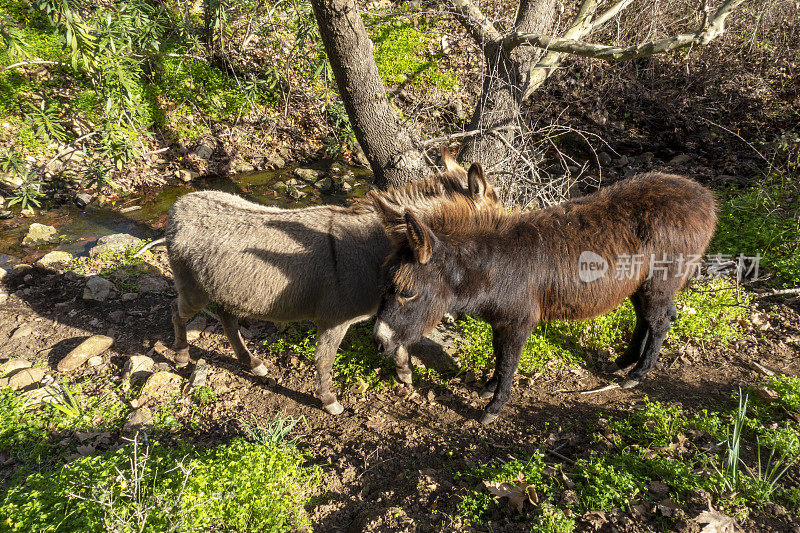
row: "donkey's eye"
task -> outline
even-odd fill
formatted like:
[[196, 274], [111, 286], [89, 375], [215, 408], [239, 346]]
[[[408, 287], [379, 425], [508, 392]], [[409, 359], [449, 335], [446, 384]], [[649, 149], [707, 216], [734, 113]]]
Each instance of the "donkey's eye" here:
[[419, 295], [418, 293], [415, 293], [407, 289], [403, 289], [398, 296], [398, 300], [402, 305], [409, 301], [416, 299]]

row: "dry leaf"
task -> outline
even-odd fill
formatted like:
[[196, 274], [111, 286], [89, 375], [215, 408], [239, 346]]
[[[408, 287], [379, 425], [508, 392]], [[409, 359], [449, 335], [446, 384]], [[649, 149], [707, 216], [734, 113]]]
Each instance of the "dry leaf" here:
[[732, 517], [723, 514], [715, 510], [709, 504], [709, 510], [701, 513], [693, 520], [700, 524], [707, 524], [701, 531], [701, 533], [736, 533], [742, 530]]
[[78, 453], [82, 456], [86, 456], [91, 454], [95, 452], [96, 451], [94, 446], [90, 445], [80, 445], [76, 448]]
[[538, 496], [533, 486], [529, 484], [524, 480], [518, 480], [512, 483], [502, 482], [502, 483], [486, 481], [483, 482], [489, 492], [499, 499], [504, 497], [508, 498], [510, 504], [514, 506], [518, 512], [522, 512], [526, 500], [535, 506], [538, 502]]

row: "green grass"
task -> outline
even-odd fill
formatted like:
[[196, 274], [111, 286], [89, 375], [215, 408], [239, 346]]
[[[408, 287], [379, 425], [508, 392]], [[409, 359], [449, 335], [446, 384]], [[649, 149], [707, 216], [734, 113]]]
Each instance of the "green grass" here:
[[12, 486], [0, 505], [0, 515], [5, 530], [54, 532], [119, 530], [164, 531], [177, 526], [178, 530], [281, 531], [306, 528], [309, 523], [304, 507], [315, 492], [321, 479], [320, 470], [305, 465], [305, 458], [295, 447], [285, 445], [267, 446], [236, 440], [229, 444], [206, 449], [194, 448], [170, 448], [153, 441], [147, 450], [128, 445], [118, 450], [76, 460], [53, 472], [29, 476], [24, 485]]
[[[717, 444], [725, 440], [725, 430], [736, 415], [736, 394], [728, 409], [690, 413], [676, 403], [653, 401], [647, 398], [628, 413], [599, 420], [593, 435], [593, 444], [577, 450], [575, 463], [547, 466], [543, 449], [518, 453], [510, 451], [517, 459], [507, 462], [496, 460], [478, 464], [456, 474], [455, 478], [470, 488], [460, 491], [456, 513], [465, 525], [486, 526], [490, 520], [501, 518], [530, 525], [532, 531], [571, 531], [574, 526], [573, 518], [589, 511], [608, 511], [642, 502], [658, 503], [664, 498], [671, 498], [680, 506], [685, 506], [690, 495], [701, 490], [711, 494], [716, 508], [741, 520], [753, 509], [770, 502], [780, 503], [792, 513], [800, 509], [800, 489], [793, 486], [791, 477], [780, 478], [773, 491], [763, 474], [759, 477], [757, 448], [760, 443], [762, 470], [768, 469], [768, 458], [774, 446], [773, 464], [786, 448], [779, 443], [795, 443], [800, 436], [800, 423], [786, 419], [783, 406], [796, 406], [800, 389], [797, 376], [776, 376], [769, 381], [779, 395], [773, 405], [754, 399], [762, 408], [748, 411], [743, 433], [740, 478], [737, 494], [731, 495], [718, 472], [724, 460], [726, 448]], [[521, 513], [506, 500], [495, 497], [486, 489], [485, 482], [533, 485], [540, 501], [536, 506], [526, 503]], [[656, 481], [666, 484], [666, 493], [662, 496], [647, 492], [648, 485]], [[785, 460], [792, 462], [796, 477], [800, 451], [790, 447]], [[568, 489], [574, 492], [573, 503], [563, 503], [562, 496]], [[669, 519], [663, 525], [669, 530]]]
[[774, 280], [778, 286], [795, 286], [800, 284], [800, 193], [795, 186], [782, 183], [728, 193], [720, 203], [719, 222], [717, 231], [710, 247], [712, 252], [736, 257], [740, 254], [753, 257], [758, 253], [761, 257], [759, 274], [762, 278], [766, 272], [774, 275]]
[[[600, 352], [609, 348], [619, 353], [623, 351], [635, 323], [635, 315], [632, 305], [626, 300], [619, 308], [592, 320], [572, 322], [558, 321], [539, 324], [523, 348], [519, 369], [526, 374], [544, 370], [551, 364], [582, 365], [589, 359], [586, 354]], [[673, 325], [667, 340], [667, 346], [678, 346], [688, 341], [715, 341], [726, 345], [742, 336], [741, 322], [748, 316], [750, 297], [736, 290], [733, 283], [721, 277], [681, 292], [677, 297], [678, 319]], [[491, 327], [484, 322], [467, 316], [457, 324], [466, 339], [459, 356], [462, 370], [480, 371], [494, 366]]]

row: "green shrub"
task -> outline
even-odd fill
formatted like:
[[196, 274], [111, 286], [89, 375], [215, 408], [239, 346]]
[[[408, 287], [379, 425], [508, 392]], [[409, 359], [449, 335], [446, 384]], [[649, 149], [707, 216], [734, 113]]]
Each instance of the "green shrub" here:
[[379, 72], [386, 83], [390, 85], [397, 85], [413, 78], [413, 85], [420, 87], [429, 87], [434, 86], [450, 91], [456, 87], [457, 79], [452, 73], [444, 73], [439, 70], [438, 58], [427, 53], [428, 44], [433, 40], [434, 33], [424, 33], [415, 27], [409, 22], [395, 23], [382, 23], [373, 33], [371, 37], [375, 44], [374, 55]]
[[631, 472], [609, 464], [605, 457], [600, 457], [593, 452], [588, 458], [578, 460], [575, 465], [576, 485], [576, 490], [583, 506], [588, 509], [599, 510], [610, 510], [616, 507], [624, 507], [639, 493], [639, 485]]

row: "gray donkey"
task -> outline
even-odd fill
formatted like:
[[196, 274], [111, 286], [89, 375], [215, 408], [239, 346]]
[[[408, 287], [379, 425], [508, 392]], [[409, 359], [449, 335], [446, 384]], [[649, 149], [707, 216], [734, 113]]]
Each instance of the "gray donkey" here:
[[[170, 209], [165, 239], [178, 295], [171, 307], [175, 336], [174, 346], [178, 367], [189, 363], [186, 322], [211, 301], [216, 303], [223, 328], [238, 359], [257, 376], [266, 376], [267, 368], [246, 347], [239, 332], [237, 316], [283, 322], [314, 320], [317, 326], [315, 393], [328, 413], [339, 414], [344, 410], [331, 390], [331, 373], [336, 352], [349, 326], [375, 314], [381, 299], [379, 284], [381, 267], [391, 251], [391, 244], [385, 233], [371, 195], [351, 207], [327, 206], [310, 207], [290, 210], [263, 206], [223, 192], [205, 191], [184, 195]], [[478, 206], [498, 204], [498, 198], [477, 162], [466, 172], [442, 146], [445, 171], [438, 175], [381, 193], [372, 193], [401, 209], [408, 207], [424, 211], [457, 195], [466, 196]], [[412, 383], [407, 350], [397, 350], [394, 357], [398, 378], [405, 383]]]

